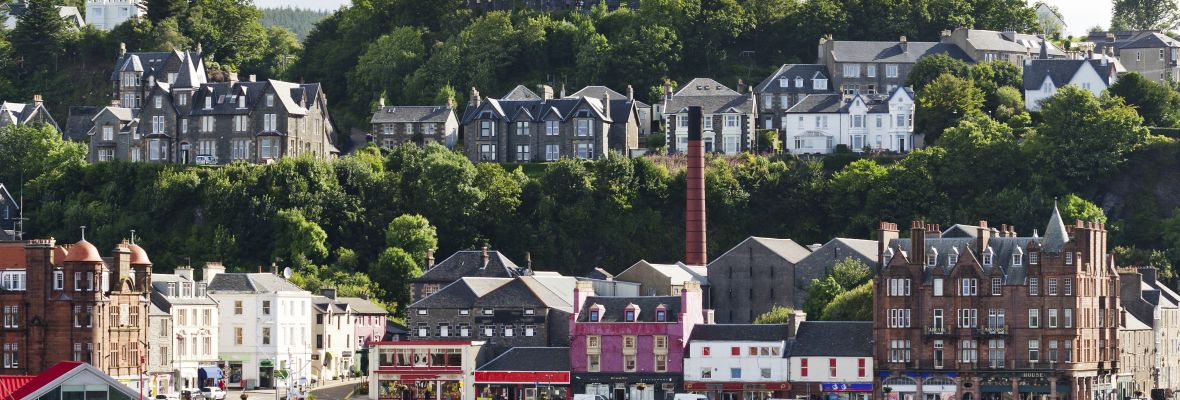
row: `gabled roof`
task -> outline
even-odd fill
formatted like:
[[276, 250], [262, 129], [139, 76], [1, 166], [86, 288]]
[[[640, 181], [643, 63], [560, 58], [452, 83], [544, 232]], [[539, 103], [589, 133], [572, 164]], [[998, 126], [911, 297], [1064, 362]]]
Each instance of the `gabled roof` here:
[[964, 51], [954, 44], [933, 42], [909, 42], [903, 46], [900, 42], [894, 41], [835, 41], [832, 45], [831, 58], [837, 62], [865, 62], [888, 63], [915, 63], [920, 58], [937, 54], [946, 54], [954, 58], [966, 61], [972, 60]]
[[129, 108], [113, 106], [107, 106], [98, 112], [91, 120], [92, 123], [96, 119], [102, 114], [107, 113], [113, 116], [122, 122], [126, 123], [134, 121], [135, 117], [133, 110]]
[[569, 347], [514, 347], [476, 369], [478, 371], [505, 371], [528, 372], [559, 372], [570, 371], [569, 352]]
[[19, 103], [3, 102], [0, 106], [0, 112], [11, 119], [11, 121], [17, 124], [25, 124], [31, 121], [35, 117], [39, 115], [43, 115], [49, 125], [60, 131], [60, 128], [47, 109], [43, 104], [34, 102], [32, 103]]
[[87, 139], [87, 134], [93, 126], [92, 118], [105, 107], [89, 106], [70, 106], [66, 124], [63, 133], [66, 140], [82, 141]]
[[409, 307], [419, 309], [442, 308], [472, 308], [480, 297], [513, 281], [509, 278], [498, 278], [468, 277], [458, 280], [444, 287], [434, 294], [410, 305]]
[[648, 262], [645, 260], [641, 260], [617, 275], [620, 277], [626, 276], [631, 269], [639, 269], [648, 268], [666, 277], [672, 285], [679, 285], [687, 281], [696, 281], [704, 285], [708, 285], [707, 274], [704, 267], [694, 266], [689, 266], [680, 262], [673, 264], [657, 264]]
[[500, 99], [505, 100], [541, 100], [542, 98], [534, 92], [523, 85], [518, 85]]
[[1093, 68], [1102, 80], [1104, 84], [1109, 85], [1111, 81], [1111, 65], [1104, 60], [1100, 59], [1081, 60], [1067, 59], [1035, 59], [1027, 60], [1023, 68], [1024, 90], [1039, 90], [1047, 76], [1051, 80], [1054, 86], [1058, 88], [1068, 85], [1080, 68], [1085, 68], [1087, 64]]
[[279, 276], [268, 273], [222, 273], [215, 276], [206, 289], [211, 293], [272, 293], [282, 291], [292, 291], [309, 293]]
[[673, 96], [735, 96], [741, 94], [732, 89], [710, 78], [695, 78], [683, 85], [675, 92]]
[[[746, 245], [762, 247], [772, 252], [791, 264], [797, 263], [811, 253], [807, 248], [800, 245], [790, 239], [782, 239], [759, 237], [751, 236], [736, 245], [728, 250], [720, 256], [714, 258], [713, 262], [724, 259], [734, 250]], [[739, 254], [738, 257], [744, 257]]]
[[606, 323], [619, 322], [625, 322], [625, 310], [630, 304], [639, 307], [640, 311], [635, 322], [656, 322], [656, 311], [658, 307], [664, 306], [667, 313], [665, 322], [678, 322], [681, 309], [681, 296], [654, 296], [624, 297], [590, 296], [586, 300], [578, 316], [578, 322], [589, 322], [590, 307], [603, 306], [603, 311], [598, 322]]
[[[606, 86], [596, 85], [591, 85], [583, 88], [569, 95], [563, 98], [593, 97], [602, 98], [604, 91], [613, 103], [617, 100], [628, 100], [627, 96]], [[646, 108], [651, 106], [638, 100], [634, 100], [635, 107]], [[612, 107], [612, 116], [614, 111], [614, 107]]]
[[[1027, 275], [1027, 262], [1022, 261], [1022, 265], [1013, 265], [1012, 255], [1018, 250], [1027, 254], [1026, 247], [1032, 243], [1039, 243], [1044, 246], [1041, 238], [1029, 237], [991, 237], [987, 243], [993, 254], [991, 266], [983, 265], [982, 260], [976, 260], [979, 266], [986, 275], [998, 271], [1004, 278], [1005, 285], [1026, 285], [1025, 279]], [[932, 268], [937, 268], [945, 274], [950, 274], [954, 266], [948, 264], [948, 255], [953, 254], [957, 251], [960, 259], [976, 259], [976, 240], [972, 238], [925, 238], [924, 242], [928, 252], [932, 249], [937, 252], [936, 265]], [[910, 238], [891, 240], [890, 248], [895, 248], [909, 249]], [[925, 267], [923, 273], [923, 281], [929, 280], [933, 271], [931, 267]], [[926, 260], [913, 260], [925, 264]]]
[[872, 322], [846, 321], [804, 321], [800, 325], [790, 351], [790, 357], [813, 356], [852, 357], [873, 357], [873, 335]]
[[337, 301], [347, 303], [355, 314], [378, 314], [385, 315], [389, 314], [385, 308], [366, 299], [358, 297], [336, 297]]
[[785, 324], [697, 324], [693, 329], [689, 341], [751, 341], [784, 342], [789, 338], [790, 326]]
[[456, 252], [441, 262], [428, 269], [418, 278], [413, 282], [453, 282], [461, 278], [470, 277], [510, 278], [527, 274], [527, 270], [518, 266], [498, 251], [488, 250], [488, 265], [483, 265], [482, 250], [466, 250]]
[[[575, 98], [547, 99], [549, 100], [535, 99], [517, 100], [488, 98], [478, 107], [466, 107], [460, 124], [466, 124], [478, 118], [484, 113], [490, 112], [495, 119], [516, 117], [520, 109], [526, 109], [529, 115], [535, 117], [533, 121], [539, 122], [546, 119], [551, 111], [555, 112], [563, 121], [577, 115], [579, 107], [585, 104], [593, 116], [607, 122], [614, 122], [603, 113], [603, 105], [600, 99], [592, 97], [579, 97]], [[612, 108], [612, 113], [616, 110]]]
[[[989, 30], [967, 29], [967, 42], [978, 50], [1029, 54], [1036, 55], [1041, 53], [1042, 39], [1036, 35], [1011, 32], [1002, 32]], [[1045, 42], [1047, 46], [1047, 54], [1052, 57], [1065, 57], [1065, 52], [1051, 43]]]
[[1146, 32], [1146, 33], [1133, 40], [1128, 41], [1119, 48], [1121, 49], [1154, 48], [1163, 48], [1180, 47], [1180, 42], [1168, 36], [1158, 32]]
[[834, 93], [836, 94], [810, 94], [805, 96], [785, 112], [791, 114], [839, 113], [842, 110], [844, 103], [842, 94]]
[[[827, 90], [815, 91], [812, 82], [813, 79], [828, 79], [828, 73], [825, 65], [821, 64], [785, 64], [754, 88], [757, 93], [825, 93], [833, 91], [831, 85], [827, 85]], [[805, 81], [801, 88], [795, 85], [796, 78], [800, 78]], [[780, 84], [780, 78], [787, 78], [787, 86], [785, 87]]]
[[856, 258], [870, 266], [876, 265], [878, 246], [878, 242], [873, 240], [842, 238], [834, 238], [810, 253], [802, 260], [797, 263], [797, 270], [824, 270], [835, 262], [850, 257]]
[[395, 123], [418, 122], [434, 122], [443, 123], [454, 116], [453, 108], [446, 106], [387, 106], [379, 109], [374, 113], [371, 119], [370, 123]]
[[121, 392], [122, 397], [135, 398], [139, 396], [138, 392], [126, 385], [120, 382], [93, 366], [82, 362], [64, 361], [58, 363], [47, 369], [19, 389], [15, 391], [7, 398], [27, 400], [40, 398], [50, 391], [59, 387], [70, 379], [83, 375], [89, 375], [85, 380], [88, 384], [92, 384], [96, 381], [103, 383], [113, 390]]
[[860, 102], [864, 104], [867, 113], [886, 114], [890, 112], [889, 103], [898, 96], [905, 96], [912, 102], [914, 98], [913, 90], [903, 87], [898, 87], [886, 94], [875, 94], [871, 95], [857, 93], [848, 97], [841, 93], [823, 94], [809, 94], [802, 98], [793, 106], [784, 112], [792, 114], [848, 113], [853, 104]]
[[127, 52], [117, 59], [115, 63], [116, 68], [111, 72], [110, 81], [119, 81], [119, 72], [128, 71], [142, 72], [142, 79], [152, 77], [157, 81], [167, 78], [165, 68], [169, 60], [176, 60], [182, 65], [181, 70], [177, 71], [179, 80], [179, 74], [184, 71], [183, 61], [186, 56], [191, 60], [197, 76], [193, 78], [205, 83], [205, 71], [201, 53], [194, 51], [165, 51], [163, 52]]

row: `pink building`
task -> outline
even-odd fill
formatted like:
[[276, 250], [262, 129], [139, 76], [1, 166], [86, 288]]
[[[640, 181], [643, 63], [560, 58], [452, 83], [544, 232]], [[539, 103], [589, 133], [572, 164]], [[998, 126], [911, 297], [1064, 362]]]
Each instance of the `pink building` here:
[[599, 394], [610, 400], [662, 400], [681, 389], [684, 346], [695, 325], [705, 323], [705, 312], [702, 306], [702, 294], [699, 282], [685, 282], [680, 296], [615, 297], [595, 296], [591, 282], [578, 282], [574, 295], [573, 313], [570, 324], [571, 343], [570, 348], [571, 392], [582, 394]]

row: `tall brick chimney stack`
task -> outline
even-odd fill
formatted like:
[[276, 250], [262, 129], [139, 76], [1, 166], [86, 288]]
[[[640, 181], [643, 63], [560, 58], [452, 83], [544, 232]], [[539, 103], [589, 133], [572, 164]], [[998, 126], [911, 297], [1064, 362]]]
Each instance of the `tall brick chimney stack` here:
[[702, 108], [698, 106], [690, 106], [688, 110], [688, 150], [686, 222], [686, 250], [685, 265], [707, 266], [706, 227], [704, 157], [704, 150], [702, 138]]

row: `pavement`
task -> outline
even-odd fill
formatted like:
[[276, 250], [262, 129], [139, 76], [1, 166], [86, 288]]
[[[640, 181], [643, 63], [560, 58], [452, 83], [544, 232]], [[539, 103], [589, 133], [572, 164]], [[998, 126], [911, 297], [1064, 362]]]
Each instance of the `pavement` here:
[[[367, 394], [357, 394], [351, 397], [347, 397], [357, 385], [364, 383], [367, 378], [351, 378], [339, 381], [330, 381], [314, 388], [310, 389], [310, 393], [314, 395], [318, 400], [339, 400], [360, 399], [367, 398]], [[245, 393], [249, 400], [277, 400], [276, 391], [272, 389], [257, 389], [255, 390], [246, 390]], [[240, 400], [242, 391], [229, 389], [227, 392], [226, 400]], [[286, 393], [285, 388], [279, 391], [280, 396]]]

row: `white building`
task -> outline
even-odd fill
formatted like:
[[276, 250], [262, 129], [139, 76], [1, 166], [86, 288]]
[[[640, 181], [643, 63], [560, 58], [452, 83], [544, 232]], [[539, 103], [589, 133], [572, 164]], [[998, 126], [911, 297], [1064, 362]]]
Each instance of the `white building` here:
[[339, 378], [348, 376], [354, 365], [359, 361], [353, 352], [355, 346], [354, 337], [355, 332], [353, 312], [349, 303], [337, 298], [335, 289], [323, 288], [320, 295], [312, 298], [314, 320], [313, 325], [314, 350], [312, 354], [312, 379], [321, 384]]
[[1026, 109], [1030, 111], [1039, 111], [1041, 107], [1041, 101], [1054, 95], [1058, 89], [1066, 85], [1073, 85], [1088, 90], [1098, 96], [1117, 80], [1115, 65], [1111, 63], [1105, 58], [1084, 60], [1066, 59], [1044, 59], [1026, 60], [1023, 69], [1023, 77]]
[[673, 152], [686, 152], [688, 141], [688, 107], [701, 106], [703, 114], [702, 124], [704, 148], [705, 152], [719, 152], [732, 155], [745, 151], [755, 150], [755, 127], [757, 116], [756, 100], [752, 92], [740, 81], [736, 91], [708, 78], [695, 78], [673, 93], [671, 85], [665, 85], [665, 98], [661, 107], [667, 124], [667, 138], [668, 149]]
[[920, 145], [914, 133], [913, 126], [915, 99], [913, 92], [907, 88], [896, 88], [885, 96], [856, 94], [812, 94], [805, 97], [785, 112], [782, 118], [787, 149], [794, 154], [831, 154], [839, 144], [847, 145], [853, 152], [861, 152], [867, 149], [900, 152], [907, 152]]
[[713, 399], [751, 399], [786, 398], [786, 392], [791, 387], [786, 346], [793, 332], [792, 325], [752, 325], [698, 324], [693, 328], [683, 363], [684, 390], [699, 393], [709, 393]]
[[154, 305], [168, 315], [168, 319], [149, 319], [150, 322], [156, 322], [158, 326], [149, 326], [150, 334], [167, 333], [166, 342], [151, 351], [153, 356], [167, 361], [171, 369], [168, 379], [170, 388], [158, 387], [167, 393], [169, 389], [197, 388], [216, 385], [224, 376], [218, 364], [219, 350], [219, 314], [218, 305], [207, 293], [208, 279], [224, 271], [224, 267], [217, 263], [207, 263], [203, 272], [204, 281], [195, 281], [192, 267], [180, 266], [175, 269], [175, 274], [153, 274], [151, 299]]
[[[843, 399], [858, 400], [870, 400], [873, 389], [873, 335], [872, 322], [806, 321], [800, 324], [789, 354], [790, 376], [795, 394], [814, 394], [826, 398], [836, 395]], [[900, 393], [905, 391], [893, 388]]]
[[146, 15], [146, 4], [138, 0], [86, 0], [86, 16], [85, 20], [86, 24], [91, 25], [100, 30], [110, 30], [132, 18], [139, 18]]
[[218, 303], [220, 320], [220, 356], [227, 379], [227, 388], [287, 387], [292, 380], [311, 379], [311, 347], [312, 295], [277, 275], [268, 273], [221, 273], [211, 277], [208, 287], [209, 295]]

